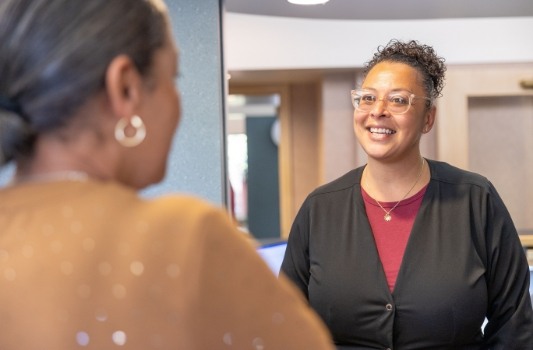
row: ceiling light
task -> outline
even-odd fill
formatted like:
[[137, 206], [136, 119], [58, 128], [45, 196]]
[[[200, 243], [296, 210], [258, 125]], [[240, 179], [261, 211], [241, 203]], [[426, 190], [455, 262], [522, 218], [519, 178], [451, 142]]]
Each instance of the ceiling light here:
[[301, 5], [311, 5], [324, 4], [328, 2], [330, 0], [287, 0], [289, 3]]

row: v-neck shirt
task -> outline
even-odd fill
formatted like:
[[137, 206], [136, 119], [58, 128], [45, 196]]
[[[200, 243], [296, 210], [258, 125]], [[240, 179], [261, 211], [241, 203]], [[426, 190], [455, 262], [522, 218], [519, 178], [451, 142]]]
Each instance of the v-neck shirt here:
[[[427, 188], [427, 185], [414, 195], [405, 199], [400, 202], [380, 202], [381, 206], [361, 187], [361, 191], [365, 206], [365, 209], [371, 226], [379, 256], [382, 264], [389, 288], [392, 293], [398, 275], [403, 257], [410, 235], [414, 220], [422, 202], [423, 197]], [[390, 213], [391, 217], [391, 221], [385, 221], [384, 216], [385, 212], [381, 207], [388, 211], [394, 208]]]
[[[416, 216], [414, 220], [393, 291], [389, 289], [361, 192], [361, 178], [364, 167], [357, 168], [328, 184], [319, 187], [306, 198], [295, 219], [290, 232], [281, 271], [295, 283], [327, 325], [339, 349], [388, 349], [431, 350], [529, 349], [533, 341], [533, 316], [529, 291], [529, 267], [515, 227], [509, 213], [493, 185], [483, 176], [459, 169], [443, 162], [428, 160], [430, 180]], [[482, 332], [482, 325], [487, 317], [488, 322]]]

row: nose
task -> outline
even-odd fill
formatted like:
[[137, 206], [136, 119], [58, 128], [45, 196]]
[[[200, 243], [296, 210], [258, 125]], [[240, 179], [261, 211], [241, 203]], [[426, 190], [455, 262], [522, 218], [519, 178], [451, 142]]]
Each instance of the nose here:
[[375, 117], [386, 116], [386, 112], [387, 112], [385, 100], [382, 98], [378, 99], [377, 99], [375, 103], [374, 102], [373, 107], [370, 112], [370, 116]]

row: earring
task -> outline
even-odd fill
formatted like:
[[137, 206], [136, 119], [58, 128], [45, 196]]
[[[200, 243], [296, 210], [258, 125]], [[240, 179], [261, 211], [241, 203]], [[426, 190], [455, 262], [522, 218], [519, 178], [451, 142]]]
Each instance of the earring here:
[[[138, 145], [145, 139], [146, 133], [146, 129], [144, 124], [142, 120], [138, 115], [134, 115], [129, 123], [126, 119], [122, 118], [118, 121], [115, 127], [115, 138], [122, 146], [127, 147], [134, 147]], [[130, 122], [133, 128], [135, 128], [135, 134], [132, 136], [126, 136], [125, 129]]]

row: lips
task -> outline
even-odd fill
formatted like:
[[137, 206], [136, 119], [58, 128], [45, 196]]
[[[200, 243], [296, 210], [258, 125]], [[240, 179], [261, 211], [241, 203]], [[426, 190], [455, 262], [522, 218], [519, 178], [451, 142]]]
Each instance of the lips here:
[[376, 134], [382, 134], [391, 135], [397, 133], [394, 130], [386, 128], [381, 128], [371, 127], [368, 129], [371, 133]]

